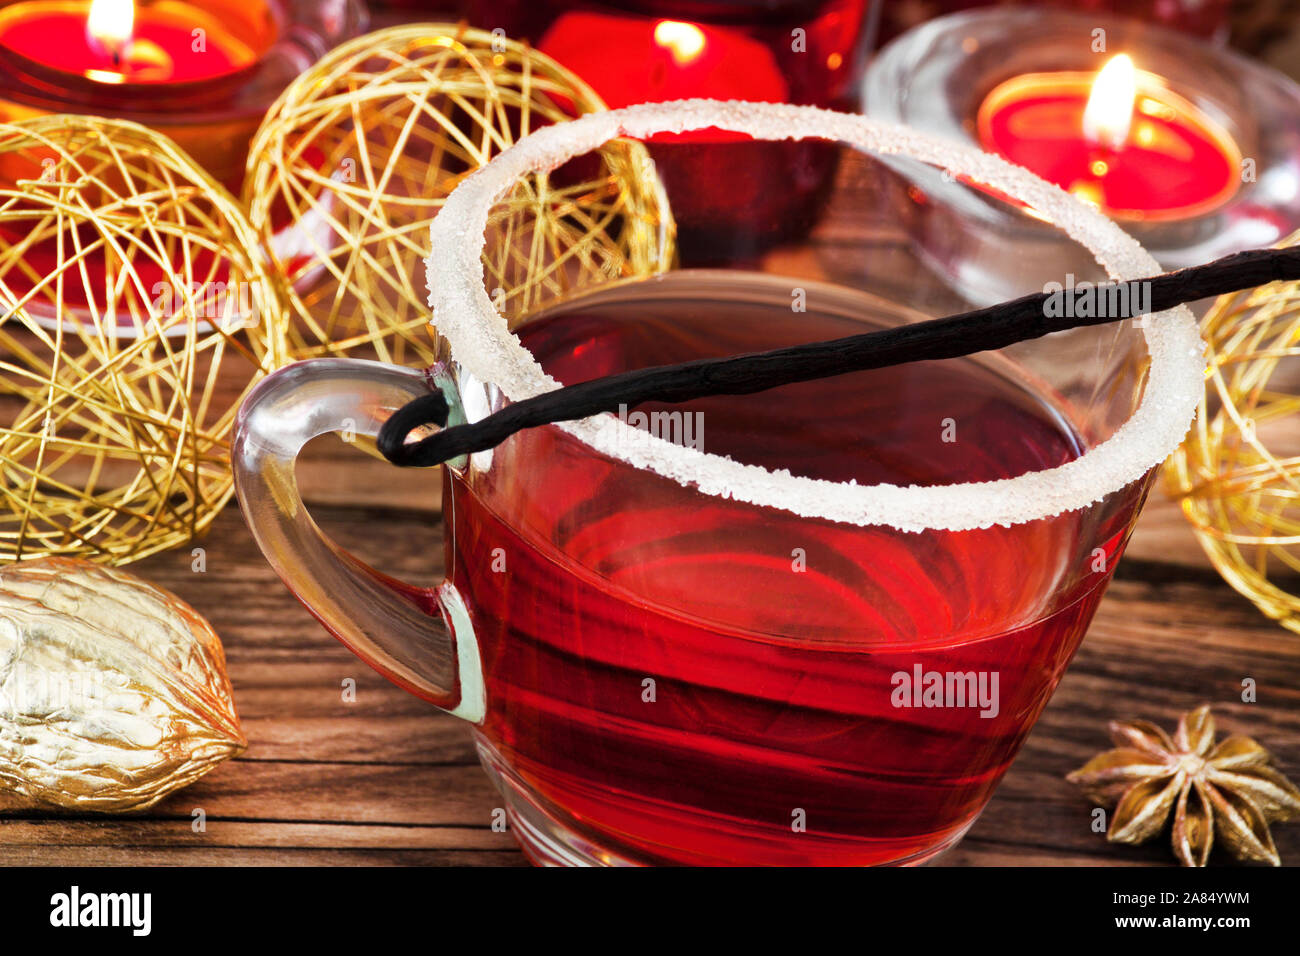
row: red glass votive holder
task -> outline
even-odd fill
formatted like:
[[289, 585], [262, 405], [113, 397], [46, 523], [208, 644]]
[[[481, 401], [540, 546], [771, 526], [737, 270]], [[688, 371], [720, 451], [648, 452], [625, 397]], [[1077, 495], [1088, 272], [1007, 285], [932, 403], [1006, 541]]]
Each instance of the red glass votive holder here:
[[[137, 20], [165, 16], [178, 44], [188, 41], [202, 46], [203, 70], [178, 70], [160, 77], [145, 65], [139, 72], [106, 70], [70, 49], [56, 50], [40, 43], [41, 30], [70, 30], [69, 22], [89, 18], [89, 0], [69, 0], [63, 3], [35, 3], [30, 0], [0, 0], [0, 19], [7, 27], [0, 35], [0, 123], [55, 113], [89, 114], [131, 120], [170, 136], [216, 179], [237, 192], [241, 181], [249, 143], [269, 106], [288, 83], [334, 45], [363, 31], [368, 20], [363, 0], [166, 0], [151, 4], [137, 3]], [[223, 41], [239, 47], [237, 53], [222, 48]]]
[[[611, 108], [646, 102], [700, 97], [793, 103], [853, 109], [878, 13], [875, 0], [661, 0], [636, 0], [618, 5], [560, 0], [462, 0], [462, 14], [475, 26], [530, 42], [587, 81]], [[839, 145], [822, 141], [759, 142], [714, 130], [654, 136], [647, 144], [663, 181], [677, 222], [680, 257], [684, 266], [713, 265], [750, 259], [776, 245], [807, 233], [823, 207], [838, 161]]]

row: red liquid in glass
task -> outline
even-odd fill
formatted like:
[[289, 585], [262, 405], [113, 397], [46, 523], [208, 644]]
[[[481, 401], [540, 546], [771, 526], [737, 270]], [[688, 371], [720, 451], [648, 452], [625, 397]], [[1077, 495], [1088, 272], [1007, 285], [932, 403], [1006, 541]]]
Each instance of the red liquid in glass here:
[[[983, 806], [1051, 694], [1088, 624], [1145, 491], [1145, 482], [1118, 493], [1102, 508], [1008, 528], [914, 534], [819, 521], [703, 495], [600, 456], [551, 427], [519, 434], [497, 449], [488, 473], [448, 479], [449, 573], [471, 609], [487, 682], [489, 759], [566, 828], [614, 854], [640, 862], [707, 864], [876, 864], [925, 858], [955, 840]], [[691, 402], [684, 410], [702, 413], [704, 450], [813, 477], [864, 483], [946, 483], [1007, 477], [1065, 462], [1080, 453], [1076, 434], [1042, 399], [971, 360], [863, 372], [746, 397]], [[566, 384], [629, 368], [863, 332], [861, 323], [761, 306], [685, 308], [676, 303], [541, 318], [519, 333], [549, 371]], [[997, 714], [983, 718], [978, 707], [898, 707], [899, 674], [913, 675], [920, 672], [998, 673]], [[944, 419], [954, 419], [956, 441], [944, 441]]]

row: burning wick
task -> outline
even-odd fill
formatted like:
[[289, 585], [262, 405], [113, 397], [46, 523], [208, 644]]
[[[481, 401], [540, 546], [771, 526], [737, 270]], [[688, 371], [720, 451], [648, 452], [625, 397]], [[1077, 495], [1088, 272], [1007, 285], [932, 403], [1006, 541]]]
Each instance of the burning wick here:
[[134, 25], [134, 0], [93, 0], [87, 19], [86, 31], [90, 48], [111, 58], [114, 67], [120, 67], [131, 44]]
[[654, 40], [662, 49], [667, 49], [678, 66], [684, 66], [696, 60], [702, 53], [706, 44], [706, 36], [699, 27], [691, 23], [669, 20], [662, 20], [656, 24], [654, 31]]
[[1121, 149], [1127, 141], [1132, 124], [1137, 92], [1136, 72], [1132, 59], [1126, 54], [1119, 54], [1106, 63], [1095, 79], [1082, 119], [1084, 137], [1092, 143], [1115, 150]]

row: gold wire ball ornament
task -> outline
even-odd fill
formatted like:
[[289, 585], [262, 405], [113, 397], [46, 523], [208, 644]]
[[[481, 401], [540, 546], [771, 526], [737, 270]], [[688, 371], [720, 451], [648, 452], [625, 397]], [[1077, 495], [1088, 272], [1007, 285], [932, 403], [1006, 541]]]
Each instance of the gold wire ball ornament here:
[[181, 544], [206, 527], [233, 492], [227, 441], [238, 403], [249, 384], [285, 361], [284, 306], [276, 285], [257, 256], [258, 240], [237, 202], [169, 139], [134, 123], [99, 118], [59, 115], [0, 125], [0, 496], [0, 562], [50, 555], [78, 556], [117, 565]]
[[[1300, 399], [1300, 282], [1280, 282], [1218, 298], [1202, 322], [1202, 334], [1208, 344], [1208, 386], [1191, 433], [1165, 465], [1165, 486], [1177, 497], [1208, 557], [1229, 584], [1289, 630], [1300, 633], [1300, 597], [1295, 592], [1300, 565]], [[1279, 245], [1300, 243], [1297, 232]]]
[[[434, 360], [423, 259], [428, 253], [428, 225], [459, 181], [532, 130], [606, 107], [588, 85], [548, 57], [501, 34], [450, 24], [415, 24], [380, 30], [338, 47], [299, 77], [272, 107], [250, 149], [243, 199], [276, 267], [285, 278], [295, 319], [288, 330], [293, 357], [361, 355], [399, 364], [427, 364]], [[654, 274], [671, 266], [675, 229], [654, 165], [639, 142], [614, 142], [555, 171], [522, 179], [494, 210], [484, 260], [486, 287], [510, 322], [574, 289], [611, 279]]]

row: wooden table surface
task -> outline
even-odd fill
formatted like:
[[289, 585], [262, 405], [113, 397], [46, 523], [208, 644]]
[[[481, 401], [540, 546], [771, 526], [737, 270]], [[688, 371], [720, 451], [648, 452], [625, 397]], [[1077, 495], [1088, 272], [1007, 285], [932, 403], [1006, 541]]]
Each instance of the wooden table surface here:
[[[158, 555], [131, 569], [182, 596], [208, 617], [223, 639], [249, 750], [143, 815], [117, 818], [25, 814], [0, 821], [0, 864], [434, 864], [521, 865], [526, 862], [509, 834], [493, 832], [489, 824], [498, 799], [476, 762], [467, 726], [388, 684], [328, 636], [285, 589], [259, 554], [233, 503], [197, 545], [206, 551], [206, 572], [195, 573], [189, 548]], [[1107, 744], [1104, 729], [1109, 719], [1141, 716], [1171, 727], [1180, 712], [1205, 701], [1215, 705], [1221, 728], [1257, 737], [1293, 778], [1300, 778], [1300, 639], [1265, 619], [1213, 572], [1176, 507], [1155, 491], [1080, 652], [985, 812], [962, 842], [938, 862], [953, 865], [1169, 865], [1173, 860], [1165, 840], [1137, 847], [1112, 846], [1089, 828], [1091, 805], [1063, 776]], [[318, 523], [346, 549], [392, 575], [415, 582], [435, 582], [441, 573], [440, 482], [435, 472], [398, 471], [328, 437], [316, 441], [298, 469], [303, 492]], [[768, 270], [859, 285], [937, 314], [957, 306], [957, 300], [915, 262], [876, 169], [854, 156], [841, 169], [835, 200], [809, 243], [768, 256]], [[1277, 825], [1273, 833], [1284, 862], [1300, 863], [1300, 825]], [[1241, 681], [1257, 681], [1258, 702], [1240, 702]], [[356, 681], [355, 702], [344, 702], [341, 684], [349, 677]], [[204, 832], [193, 831], [193, 812], [201, 807], [207, 817]]]

